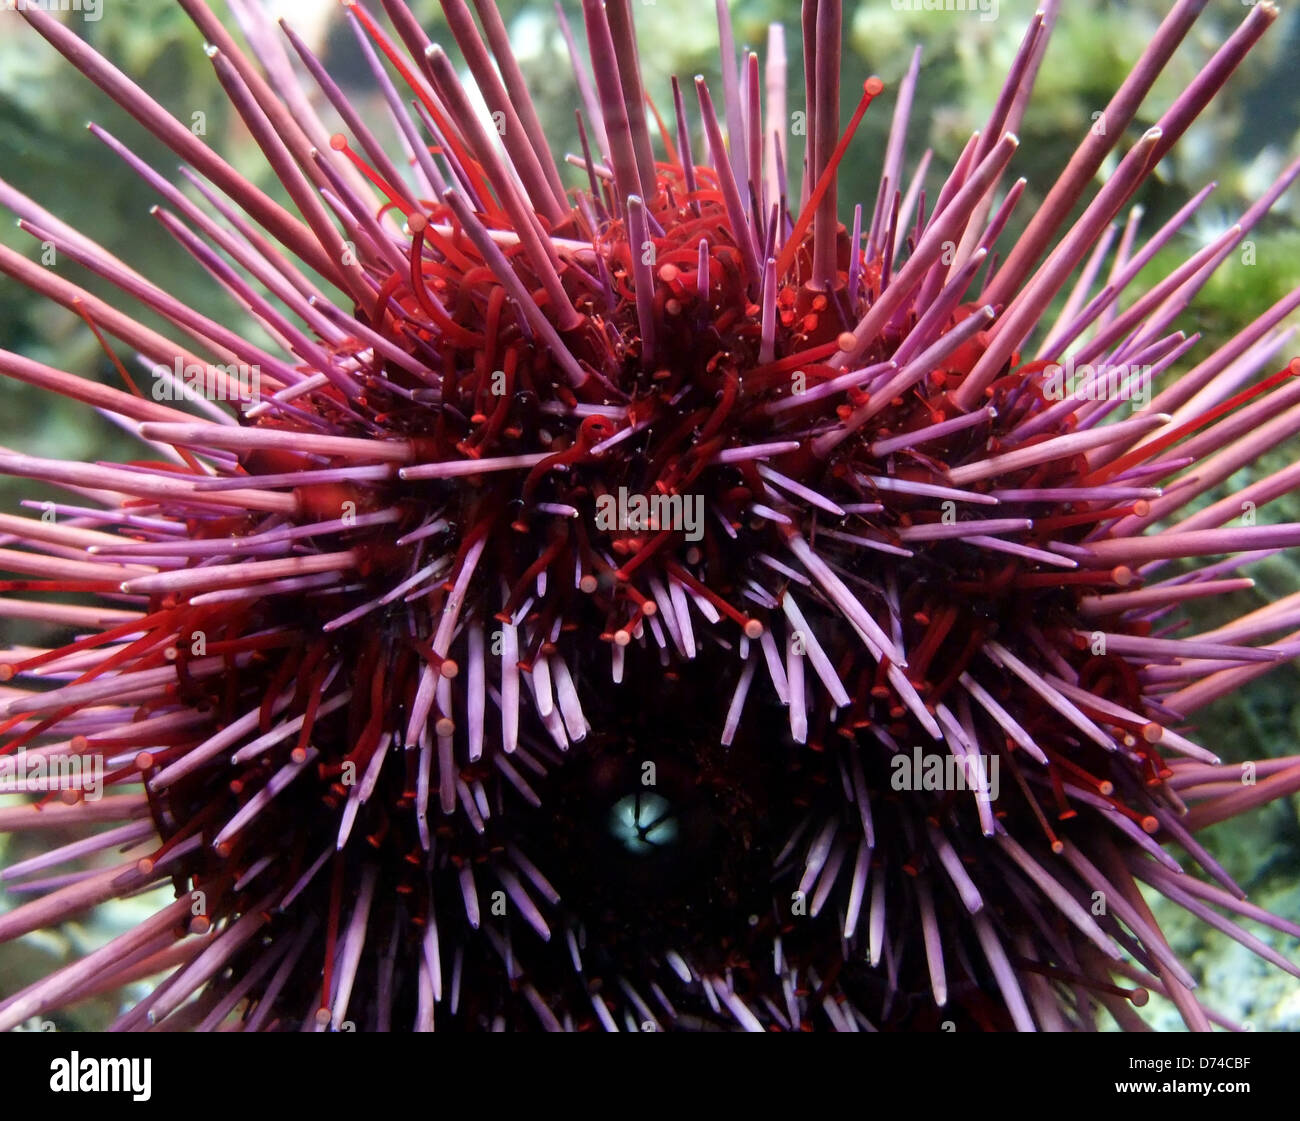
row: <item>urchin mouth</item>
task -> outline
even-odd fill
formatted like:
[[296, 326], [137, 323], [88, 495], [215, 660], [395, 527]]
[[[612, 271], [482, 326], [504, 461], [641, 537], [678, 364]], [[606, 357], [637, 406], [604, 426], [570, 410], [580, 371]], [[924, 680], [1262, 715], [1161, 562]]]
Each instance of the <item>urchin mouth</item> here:
[[726, 679], [711, 675], [717, 690], [685, 680], [662, 680], [651, 708], [642, 708], [631, 684], [613, 688], [600, 711], [600, 732], [586, 738], [548, 780], [542, 805], [555, 811], [536, 817], [541, 832], [530, 830], [538, 850], [557, 849], [557, 878], [570, 886], [562, 894], [578, 916], [608, 909], [625, 921], [640, 913], [649, 930], [653, 911], [667, 927], [681, 927], [691, 915], [703, 923], [725, 926], [736, 917], [770, 909], [770, 880], [779, 848], [794, 829], [813, 782], [792, 765], [781, 737], [761, 743], [747, 734], [727, 749], [718, 745], [718, 710]]

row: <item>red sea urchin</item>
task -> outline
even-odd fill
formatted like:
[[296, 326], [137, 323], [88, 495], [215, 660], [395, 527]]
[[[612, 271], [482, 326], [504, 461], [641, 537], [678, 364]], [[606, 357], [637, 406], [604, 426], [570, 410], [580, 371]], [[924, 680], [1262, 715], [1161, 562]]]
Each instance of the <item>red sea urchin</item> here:
[[[1057, 10], [1050, 1], [1031, 23], [999, 102], [934, 198], [902, 166], [916, 60], [900, 85], [875, 208], [838, 225], [837, 165], [881, 82], [868, 78], [855, 116], [840, 128], [840, 0], [803, 0], [807, 145], [798, 204], [788, 192], [783, 32], [770, 30], [765, 95], [757, 53], [737, 62], [722, 0], [722, 114], [701, 78], [692, 99], [674, 82], [671, 132], [640, 83], [630, 0], [583, 0], [592, 75], [575, 55], [586, 190], [565, 190], [492, 0], [442, 1], [448, 22], [497, 128], [478, 115], [454, 67], [398, 0], [383, 0], [396, 38], [359, 4], [345, 12], [389, 105], [405, 155], [392, 157], [304, 44], [245, 0], [230, 0], [252, 59], [201, 0], [179, 0], [204, 35], [220, 82], [298, 211], [284, 210], [49, 14], [23, 13], [39, 33], [182, 158], [201, 205], [92, 125], [163, 200], [157, 220], [272, 336], [270, 350], [195, 312], [7, 185], [0, 194], [28, 232], [172, 323], [189, 346], [144, 326], [60, 276], [0, 248], [0, 269], [128, 345], [155, 373], [153, 394], [112, 389], [1, 351], [0, 372], [124, 417], [163, 458], [108, 467], [0, 454], [0, 470], [71, 491], [40, 520], [4, 517], [4, 616], [44, 621], [59, 640], [4, 654], [4, 791], [63, 794], [0, 811], [0, 829], [84, 828], [86, 834], [6, 872], [33, 900], [0, 917], [4, 941], [153, 885], [172, 884], [177, 899], [125, 935], [0, 1002], [3, 1028], [137, 978], [167, 973], [118, 1027], [798, 1029], [1093, 1028], [1102, 1009], [1129, 1028], [1150, 990], [1168, 995], [1193, 1029], [1212, 1022], [1137, 889], [1141, 881], [1292, 970], [1218, 911], [1300, 931], [1250, 905], [1193, 832], [1300, 787], [1300, 756], [1260, 762], [1250, 784], [1184, 733], [1196, 710], [1300, 651], [1300, 597], [1274, 603], [1210, 633], [1177, 637], [1169, 613], [1187, 599], [1241, 590], [1240, 566], [1300, 542], [1300, 525], [1227, 525], [1297, 485], [1294, 466], [1188, 514], [1187, 507], [1291, 434], [1300, 419], [1300, 368], [1269, 369], [1297, 291], [1192, 367], [1178, 319], [1197, 291], [1300, 171], [1294, 163], [1236, 225], [1125, 307], [1135, 277], [1205, 198], [1201, 194], [1142, 244], [1131, 217], [1112, 256], [1112, 221], [1277, 15], [1261, 2], [1070, 222], [1071, 214], [1205, 2], [1179, 1], [1000, 266], [994, 252], [1026, 185], [997, 194]], [[187, 369], [219, 399], [237, 401], [255, 372], [256, 402], [174, 408]], [[312, 107], [319, 91], [349, 130], [332, 136]], [[1159, 842], [1178, 842], [1210, 879], [1187, 875]], [[315, 85], [298, 86], [290, 51]]]

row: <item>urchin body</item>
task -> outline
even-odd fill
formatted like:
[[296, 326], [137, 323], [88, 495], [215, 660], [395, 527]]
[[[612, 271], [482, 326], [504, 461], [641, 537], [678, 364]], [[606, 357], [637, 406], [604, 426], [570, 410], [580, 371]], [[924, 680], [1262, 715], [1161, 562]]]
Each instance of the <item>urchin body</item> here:
[[[195, 315], [12, 191], [24, 228], [149, 305], [200, 342], [199, 367], [223, 358], [260, 368], [262, 399], [233, 417], [196, 416], [4, 354], [4, 372], [117, 412], [168, 459], [107, 469], [5, 455], [4, 470], [96, 492], [107, 514], [67, 504], [8, 557], [8, 592], [95, 592], [121, 607], [64, 609], [81, 638], [8, 657], [7, 678], [54, 678], [6, 699], [8, 748], [106, 760], [109, 809], [67, 790], [69, 819], [126, 823], [85, 848], [28, 863], [20, 877], [128, 839], [144, 846], [113, 872], [50, 883], [47, 896], [0, 919], [8, 938], [150, 883], [172, 881], [179, 899], [131, 934], [0, 1004], [0, 1023], [17, 1023], [85, 993], [91, 971], [125, 980], [173, 963], [177, 969], [121, 1026], [562, 1028], [1091, 1028], [1103, 1008], [1128, 1027], [1151, 990], [1170, 996], [1193, 1028], [1210, 1024], [1136, 888], [1141, 879], [1190, 909], [1255, 915], [1191, 831], [1300, 786], [1300, 765], [1281, 759], [1251, 787], [1185, 734], [1190, 713], [1290, 655], [1286, 602], [1192, 639], [1163, 634], [1165, 614], [1190, 598], [1247, 588], [1232, 559], [1176, 575], [1169, 562], [1291, 546], [1300, 526], [1225, 528], [1235, 496], [1188, 517], [1181, 507], [1285, 437], [1298, 389], [1289, 366], [1256, 380], [1292, 296], [1190, 370], [1178, 313], [1297, 172], [1295, 166], [1221, 239], [1121, 311], [1116, 298], [1191, 209], [1135, 249], [1130, 228], [1107, 288], [1092, 296], [1094, 243], [1276, 14], [1259, 4], [1194, 85], [1133, 145], [1072, 225], [1066, 218], [1199, 8], [1177, 4], [1114, 105], [1112, 139], [1090, 135], [1001, 265], [992, 259], [1025, 186], [997, 195], [1052, 16], [1033, 20], [1002, 99], [932, 203], [902, 180], [902, 142], [917, 67], [904, 78], [874, 213], [838, 223], [836, 167], [882, 83], [871, 78], [846, 129], [839, 120], [839, 3], [804, 4], [808, 139], [801, 201], [793, 203], [784, 140], [764, 134], [757, 54], [725, 61], [722, 111], [696, 80], [706, 157], [696, 162], [683, 90], [655, 155], [627, 0], [586, 0], [584, 190], [564, 191], [491, 3], [443, 5], [501, 135], [476, 117], [455, 70], [399, 3], [384, 3], [397, 38], [356, 5], [347, 14], [386, 91], [416, 100], [396, 121], [414, 155], [403, 173], [293, 33], [287, 40], [352, 134], [329, 134], [287, 80], [248, 13], [270, 82], [199, 0], [185, 0], [232, 101], [295, 202], [294, 215], [254, 189], [43, 12], [26, 19], [244, 210], [222, 226], [103, 134], [165, 198], [159, 221], [280, 339], [280, 356]], [[190, 353], [7, 252], [0, 266], [160, 363]], [[1150, 403], [1052, 381], [1064, 353], [1169, 379]], [[766, 109], [785, 103], [782, 34], [772, 32]], [[1182, 878], [1158, 841], [1180, 841], [1217, 883]], [[50, 808], [0, 810], [4, 828], [33, 828]], [[1055, 325], [1036, 327], [1078, 269], [1084, 273]], [[606, 518], [631, 495], [655, 517]], [[1289, 488], [1288, 475], [1252, 487], [1261, 502]]]

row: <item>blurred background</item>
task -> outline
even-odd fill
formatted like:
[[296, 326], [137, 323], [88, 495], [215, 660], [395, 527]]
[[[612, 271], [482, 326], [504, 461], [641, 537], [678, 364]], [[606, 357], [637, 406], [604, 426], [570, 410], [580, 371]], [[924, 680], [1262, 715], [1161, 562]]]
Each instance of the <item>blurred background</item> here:
[[[149, 217], [153, 195], [83, 127], [94, 119], [173, 179], [176, 160], [12, 14], [0, 11], [0, 176], [200, 311], [257, 337], [259, 332]], [[841, 218], [851, 218], [852, 201], [873, 199], [895, 91], [916, 46], [922, 47], [922, 66], [906, 157], [908, 176], [925, 148], [933, 149], [930, 198], [970, 135], [985, 122], [1035, 6], [1027, 0], [999, 0], [993, 20], [968, 11], [898, 11], [890, 0], [845, 0], [843, 121], [848, 120], [865, 77], [879, 74], [887, 90], [868, 113], [841, 168]], [[1210, 179], [1219, 184], [1196, 218], [1148, 267], [1158, 277], [1225, 230], [1300, 150], [1300, 4], [1283, 2], [1281, 17], [1207, 112], [1192, 127], [1138, 196], [1148, 234]], [[1029, 185], [1002, 245], [1008, 244], [1123, 79], [1169, 8], [1168, 0], [1064, 0], [1011, 169]], [[97, 20], [70, 13], [67, 22], [185, 123], [202, 117], [208, 142], [271, 194], [284, 198], [243, 126], [224, 101], [196, 30], [170, 0], [101, 0]], [[1157, 903], [1166, 934], [1205, 988], [1204, 1002], [1260, 1031], [1300, 1031], [1300, 984], [1169, 905]], [[1254, 263], [1232, 256], [1200, 294], [1187, 328], [1204, 334], [1187, 367], [1300, 282], [1300, 188], [1293, 188], [1254, 233]], [[1300, 797], [1208, 830], [1205, 842], [1257, 903], [1300, 922]], [[0, 387], [0, 443], [34, 455], [93, 461], [136, 457], [140, 445], [91, 410], [4, 382]], [[1202, 714], [1195, 738], [1228, 759], [1300, 753], [1300, 672], [1289, 664]], [[670, 106], [669, 76], [703, 74], [718, 88], [717, 28], [710, 0], [639, 0], [634, 5], [645, 85], [662, 110]], [[498, 0], [554, 149], [559, 153], [579, 151], [573, 111], [579, 100], [554, 8], [548, 3]], [[117, 374], [83, 321], [0, 277], [0, 345], [56, 367], [117, 384]], [[266, 0], [316, 51], [380, 133], [387, 118], [337, 0]], [[89, 925], [70, 924], [0, 948], [0, 998], [128, 925], [152, 900], [104, 907]], [[1140, 110], [1131, 137], [1153, 123], [1249, 9], [1239, 0], [1213, 0]], [[802, 107], [798, 0], [731, 0], [736, 45], [764, 52], [769, 22], [784, 22], [791, 61], [790, 109]], [[1239, 614], [1300, 588], [1298, 563], [1278, 557], [1250, 570], [1259, 587], [1233, 599]], [[432, 38], [458, 57], [436, 0], [410, 0]], [[82, 1006], [58, 1021], [60, 1029], [102, 1025], [117, 1013], [108, 999]], [[0, 511], [54, 495], [35, 486], [0, 478]], [[1261, 512], [1262, 521], [1300, 520], [1300, 502], [1282, 500]], [[93, 276], [64, 262], [56, 266], [88, 289], [124, 304]], [[0, 239], [35, 258], [40, 248], [7, 222]], [[28, 851], [29, 839], [0, 837], [0, 866]], [[1296, 942], [1257, 926], [1252, 931], [1295, 960]], [[1300, 454], [1300, 444], [1276, 452], [1255, 469], [1266, 473]], [[1152, 1005], [1149, 1018], [1166, 1030], [1181, 1028], [1176, 1013]], [[580, 0], [560, 4], [581, 41]], [[0, 911], [12, 905], [0, 883]], [[574, 187], [581, 173], [562, 167]]]

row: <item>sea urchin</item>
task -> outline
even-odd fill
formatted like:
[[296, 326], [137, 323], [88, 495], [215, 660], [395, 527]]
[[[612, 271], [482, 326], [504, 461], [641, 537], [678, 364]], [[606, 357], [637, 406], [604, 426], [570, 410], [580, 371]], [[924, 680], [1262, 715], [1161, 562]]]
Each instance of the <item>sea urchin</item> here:
[[[165, 975], [116, 1027], [587, 1029], [1091, 1029], [1102, 1010], [1129, 1028], [1152, 990], [1170, 997], [1192, 1029], [1212, 1023], [1137, 888], [1143, 883], [1295, 971], [1220, 911], [1300, 932], [1253, 906], [1195, 838], [1196, 829], [1300, 788], [1300, 756], [1259, 762], [1249, 780], [1188, 737], [1194, 712], [1300, 651], [1300, 598], [1284, 599], [1203, 634], [1175, 633], [1183, 601], [1241, 591], [1246, 562], [1300, 544], [1300, 524], [1229, 524], [1297, 486], [1295, 466], [1226, 494], [1221, 486], [1300, 424], [1300, 363], [1276, 360], [1295, 292], [1195, 364], [1179, 319], [1196, 293], [1300, 172], [1294, 163], [1235, 225], [1143, 293], [1132, 282], [1203, 201], [1204, 192], [1143, 241], [1133, 214], [1112, 252], [1114, 225], [1133, 194], [1277, 16], [1261, 2], [1147, 132], [1124, 139], [1153, 83], [1206, 4], [1180, 0], [1027, 223], [1016, 212], [1026, 181], [1001, 189], [1058, 6], [1049, 0], [1030, 23], [1000, 99], [935, 195], [926, 191], [927, 159], [906, 176], [903, 150], [920, 55], [899, 85], [875, 203], [843, 226], [838, 166], [882, 83], [867, 77], [851, 120], [841, 121], [841, 0], [803, 0], [803, 151], [788, 149], [784, 31], [738, 61], [725, 0], [718, 0], [723, 87], [672, 85], [670, 129], [641, 83], [630, 0], [582, 0], [591, 70], [575, 51], [584, 187], [566, 189], [492, 1], [443, 0], [444, 14], [488, 115], [401, 0], [382, 0], [394, 34], [352, 0], [344, 12], [389, 107], [398, 149], [379, 138], [302, 40], [247, 0], [228, 0], [251, 54], [200, 0], [178, 0], [203, 34], [216, 76], [297, 212], [283, 208], [39, 5], [22, 12], [37, 32], [180, 157], [193, 192], [179, 189], [97, 124], [90, 127], [162, 200], [156, 220], [267, 332], [269, 347], [197, 312], [7, 185], [0, 192], [26, 232], [173, 325], [166, 336], [22, 255], [0, 248], [0, 269], [124, 344], [154, 377], [119, 390], [1, 351], [0, 372], [125, 420], [157, 458], [107, 466], [0, 453], [0, 471], [67, 490], [39, 519], [4, 516], [2, 616], [45, 623], [49, 642], [3, 653], [3, 792], [48, 795], [0, 810], [0, 829], [81, 831], [4, 874], [30, 901], [0, 917], [1, 942], [159, 884], [176, 898], [126, 934], [0, 1002], [0, 1028], [146, 976]], [[1186, 874], [1163, 843], [1176, 841], [1210, 878]], [[1116, 146], [1126, 148], [1095, 193], [1092, 180]]]

